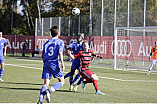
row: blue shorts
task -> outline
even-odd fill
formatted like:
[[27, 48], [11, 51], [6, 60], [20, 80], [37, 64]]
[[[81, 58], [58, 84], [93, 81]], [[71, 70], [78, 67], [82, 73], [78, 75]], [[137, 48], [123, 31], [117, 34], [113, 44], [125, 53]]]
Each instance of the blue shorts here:
[[0, 56], [0, 63], [4, 63], [5, 62], [4, 57], [5, 56]]
[[71, 69], [79, 69], [80, 63], [81, 62], [76, 61], [72, 61], [72, 64]]
[[45, 79], [50, 78], [51, 80], [53, 74], [54, 79], [55, 78], [65, 77], [63, 75], [63, 73], [61, 69], [60, 69], [58, 61], [57, 62], [53, 62], [52, 61], [48, 62], [45, 62], [43, 68], [42, 79]]

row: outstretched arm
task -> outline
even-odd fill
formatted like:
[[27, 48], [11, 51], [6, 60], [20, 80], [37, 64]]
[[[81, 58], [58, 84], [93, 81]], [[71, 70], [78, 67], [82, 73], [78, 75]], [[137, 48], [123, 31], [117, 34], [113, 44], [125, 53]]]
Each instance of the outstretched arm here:
[[97, 58], [102, 59], [102, 56], [94, 54], [91, 56], [95, 56]]

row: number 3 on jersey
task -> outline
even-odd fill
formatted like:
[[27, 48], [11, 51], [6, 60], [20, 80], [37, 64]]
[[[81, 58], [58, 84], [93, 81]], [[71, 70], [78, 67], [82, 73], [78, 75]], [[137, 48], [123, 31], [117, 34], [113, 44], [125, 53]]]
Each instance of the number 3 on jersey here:
[[53, 47], [49, 47], [49, 51], [48, 55], [51, 56], [55, 53], [54, 52]]

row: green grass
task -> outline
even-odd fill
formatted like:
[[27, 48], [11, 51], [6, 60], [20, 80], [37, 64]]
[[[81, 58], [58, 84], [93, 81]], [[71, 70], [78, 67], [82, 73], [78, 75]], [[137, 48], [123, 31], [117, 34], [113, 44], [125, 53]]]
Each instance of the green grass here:
[[[80, 85], [77, 92], [70, 92], [68, 91], [69, 87], [69, 83], [68, 79], [70, 78], [65, 79], [65, 83], [63, 87], [56, 91], [51, 94], [51, 103], [157, 103], [156, 94], [157, 96], [157, 72], [153, 72], [150, 76], [146, 76], [146, 71], [134, 70], [113, 70], [113, 67], [97, 65], [90, 64], [90, 68], [99, 78], [98, 83], [99, 81], [99, 87], [100, 91], [106, 94], [105, 96], [103, 95], [95, 95], [95, 90], [93, 86], [93, 84], [87, 84], [86, 87], [85, 91], [82, 91], [82, 86]], [[5, 68], [4, 73], [2, 79], [3, 77], [4, 82], [0, 82], [0, 103], [37, 103], [39, 96], [40, 90], [43, 84], [43, 80], [41, 79], [42, 69], [42, 60], [29, 59], [20, 59], [13, 57], [6, 57], [5, 60]], [[66, 69], [64, 75], [65, 73], [70, 71], [71, 62], [66, 61], [65, 64]], [[49, 88], [59, 80], [52, 78], [51, 81]], [[44, 102], [46, 103], [45, 99]]]

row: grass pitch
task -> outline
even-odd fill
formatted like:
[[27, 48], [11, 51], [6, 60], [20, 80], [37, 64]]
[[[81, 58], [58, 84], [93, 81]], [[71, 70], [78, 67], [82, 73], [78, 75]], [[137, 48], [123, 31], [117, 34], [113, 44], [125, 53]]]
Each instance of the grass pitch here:
[[[82, 90], [82, 86], [80, 85], [77, 92], [70, 92], [68, 91], [69, 87], [69, 78], [65, 78], [65, 85], [58, 90], [52, 93], [51, 96], [51, 103], [157, 103], [156, 94], [157, 96], [157, 72], [153, 72], [152, 74], [148, 76], [146, 75], [146, 71], [140, 70], [113, 70], [113, 67], [98, 65], [96, 65], [90, 64], [90, 68], [99, 78], [98, 82], [99, 82], [99, 90], [107, 95], [95, 95], [95, 90], [93, 86], [93, 84], [87, 84], [86, 87], [85, 91]], [[20, 59], [12, 57], [6, 57], [5, 60], [5, 68], [4, 73], [2, 78], [5, 82], [0, 82], [0, 103], [37, 103], [39, 96], [40, 90], [43, 84], [43, 80], [41, 79], [42, 69], [42, 64], [43, 66], [42, 60], [28, 59]], [[66, 69], [64, 73], [65, 74], [70, 71], [71, 63], [72, 62], [65, 62], [65, 65]], [[52, 78], [51, 81], [49, 88], [59, 80]], [[44, 103], [46, 103], [46, 101], [44, 98]]]

